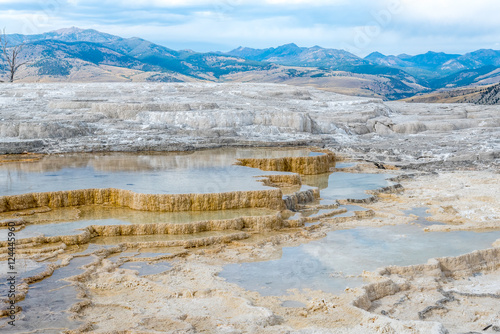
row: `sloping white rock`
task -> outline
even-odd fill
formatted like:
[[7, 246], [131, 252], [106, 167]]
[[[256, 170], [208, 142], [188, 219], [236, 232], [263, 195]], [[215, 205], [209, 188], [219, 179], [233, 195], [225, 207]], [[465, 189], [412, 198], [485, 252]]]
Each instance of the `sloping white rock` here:
[[155, 83], [54, 83], [7, 84], [3, 83], [0, 92], [0, 153], [87, 151], [181, 150], [228, 145], [282, 145], [286, 143], [324, 145], [370, 160], [381, 160], [388, 157], [393, 161], [410, 160], [421, 162], [423, 157], [428, 160], [452, 161], [460, 150], [460, 156], [470, 156], [474, 159], [498, 160], [500, 131], [500, 107], [462, 104], [411, 104], [400, 102], [384, 102], [378, 99], [346, 96], [310, 88], [271, 84]]

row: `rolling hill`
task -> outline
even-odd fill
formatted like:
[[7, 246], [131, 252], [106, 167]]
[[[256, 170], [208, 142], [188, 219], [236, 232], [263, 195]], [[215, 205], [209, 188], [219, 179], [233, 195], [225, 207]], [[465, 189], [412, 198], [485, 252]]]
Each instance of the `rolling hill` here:
[[420, 95], [405, 99], [406, 102], [419, 103], [470, 103], [486, 105], [495, 105], [500, 104], [500, 84], [490, 85], [491, 86], [481, 87], [463, 88], [451, 90], [444, 90], [435, 92], [428, 94]]
[[224, 54], [257, 61], [262, 61], [284, 65], [292, 66], [325, 67], [338, 70], [347, 67], [362, 65], [369, 65], [370, 63], [360, 58], [355, 55], [343, 50], [331, 49], [327, 49], [316, 46], [310, 48], [300, 47], [292, 43], [273, 48], [261, 49], [255, 49], [240, 47]]
[[[432, 52], [412, 56], [408, 55], [388, 56], [375, 52], [363, 58], [343, 50], [314, 47], [300, 47], [292, 43], [265, 49], [256, 49], [241, 47], [228, 52], [218, 52], [200, 53], [188, 50], [177, 51], [137, 37], [124, 38], [90, 29], [81, 29], [73, 27], [36, 35], [7, 34], [9, 46], [24, 44], [21, 59], [29, 62], [16, 75], [16, 81], [151, 81], [174, 82], [206, 81], [219, 82], [269, 82], [311, 86], [345, 94], [375, 97], [392, 100], [406, 98], [438, 90], [489, 85], [500, 83], [500, 51], [490, 50], [480, 50], [463, 55]], [[5, 74], [6, 64], [0, 61], [0, 68]]]
[[474, 52], [468, 53], [463, 55], [455, 54], [438, 53], [430, 51], [424, 54], [411, 56], [405, 54], [397, 56], [387, 56], [377, 52], [372, 53], [363, 59], [372, 63], [395, 68], [401, 69], [419, 78], [437, 82], [442, 78], [447, 77], [462, 71], [477, 70], [483, 68], [500, 68], [500, 51], [482, 49]]

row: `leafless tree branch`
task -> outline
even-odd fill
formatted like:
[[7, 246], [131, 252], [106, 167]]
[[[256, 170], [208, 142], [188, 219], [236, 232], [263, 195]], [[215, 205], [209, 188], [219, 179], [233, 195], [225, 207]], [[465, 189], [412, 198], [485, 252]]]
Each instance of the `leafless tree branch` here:
[[19, 45], [9, 48], [6, 34], [4, 28], [1, 35], [4, 35], [0, 39], [3, 55], [6, 60], [8, 64], [10, 74], [9, 77], [9, 81], [13, 83], [15, 74], [21, 66], [26, 64], [26, 62], [18, 63], [18, 57], [24, 46], [24, 42]]

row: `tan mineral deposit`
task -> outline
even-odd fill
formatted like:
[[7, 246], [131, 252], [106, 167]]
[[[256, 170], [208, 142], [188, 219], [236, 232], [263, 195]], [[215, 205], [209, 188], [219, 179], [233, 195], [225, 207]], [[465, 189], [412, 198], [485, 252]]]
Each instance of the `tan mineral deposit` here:
[[[359, 333], [500, 333], [500, 189], [498, 144], [500, 109], [495, 106], [453, 105], [418, 105], [344, 96], [310, 88], [268, 84], [115, 84], [11, 84], [1, 93], [0, 156], [0, 262], [2, 279], [8, 275], [10, 231], [16, 236], [15, 248], [17, 279], [15, 298], [0, 297], [0, 329], [8, 333]], [[233, 189], [237, 175], [247, 175], [240, 191], [187, 192], [193, 179], [216, 183], [219, 189]], [[64, 175], [81, 181], [77, 188], [64, 189]], [[18, 327], [13, 331], [6, 322], [14, 314]], [[143, 189], [149, 178], [156, 178], [149, 191]], [[160, 182], [170, 177], [172, 189]]]

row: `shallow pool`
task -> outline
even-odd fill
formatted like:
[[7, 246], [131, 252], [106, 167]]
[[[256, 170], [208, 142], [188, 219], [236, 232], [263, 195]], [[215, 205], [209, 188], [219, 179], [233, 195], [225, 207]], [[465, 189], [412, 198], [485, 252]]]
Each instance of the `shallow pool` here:
[[379, 228], [363, 227], [329, 232], [325, 238], [295, 247], [285, 247], [281, 259], [269, 261], [226, 265], [220, 276], [247, 289], [257, 291], [265, 295], [285, 295], [288, 289], [306, 289], [321, 290], [333, 293], [340, 293], [347, 287], [359, 286], [364, 282], [358, 277], [364, 270], [372, 271], [380, 267], [395, 265], [403, 266], [428, 262], [429, 258], [461, 255], [479, 249], [490, 248], [493, 242], [500, 238], [500, 231], [478, 233], [469, 231], [441, 232], [426, 233], [419, 225], [409, 225], [377, 227]]
[[[2, 333], [60, 333], [65, 330], [72, 329], [77, 329], [82, 323], [69, 318], [70, 313], [68, 311], [70, 307], [79, 301], [77, 288], [69, 282], [63, 279], [85, 272], [79, 268], [96, 260], [91, 256], [73, 258], [68, 265], [58, 269], [50, 276], [41, 281], [31, 285], [25, 299], [16, 303], [24, 310], [16, 315], [15, 327], [5, 324], [6, 318], [0, 319], [0, 326], [4, 325], [1, 329]], [[4, 287], [0, 284], [0, 289], [5, 292]]]
[[116, 188], [130, 190], [141, 193], [159, 194], [164, 193], [212, 193], [236, 191], [270, 189], [258, 181], [257, 176], [273, 174], [290, 174], [281, 172], [264, 172], [257, 169], [235, 165], [239, 158], [277, 158], [289, 156], [308, 156], [311, 151], [305, 148], [293, 149], [263, 149], [228, 148], [191, 152], [159, 153], [140, 153], [66, 154], [45, 156], [41, 160], [27, 163], [11, 163], [0, 165], [0, 195], [12, 195], [33, 192], [43, 192], [92, 188]]
[[[277, 212], [269, 209], [261, 208], [253, 208], [213, 211], [162, 212], [157, 212], [139, 211], [126, 208], [105, 207], [93, 206], [83, 206], [85, 207], [56, 209], [45, 213], [41, 213], [31, 216], [22, 217], [27, 221], [31, 223], [21, 230], [16, 232], [17, 239], [29, 238], [43, 235], [48, 237], [53, 236], [60, 236], [81, 234], [83, 229], [92, 225], [108, 226], [113, 225], [148, 224], [156, 224], [161, 223], [180, 224], [199, 221], [231, 219], [246, 216], [260, 216], [277, 214]], [[8, 230], [4, 228], [0, 230], [0, 241], [7, 240]], [[75, 221], [68, 221], [73, 215]]]

